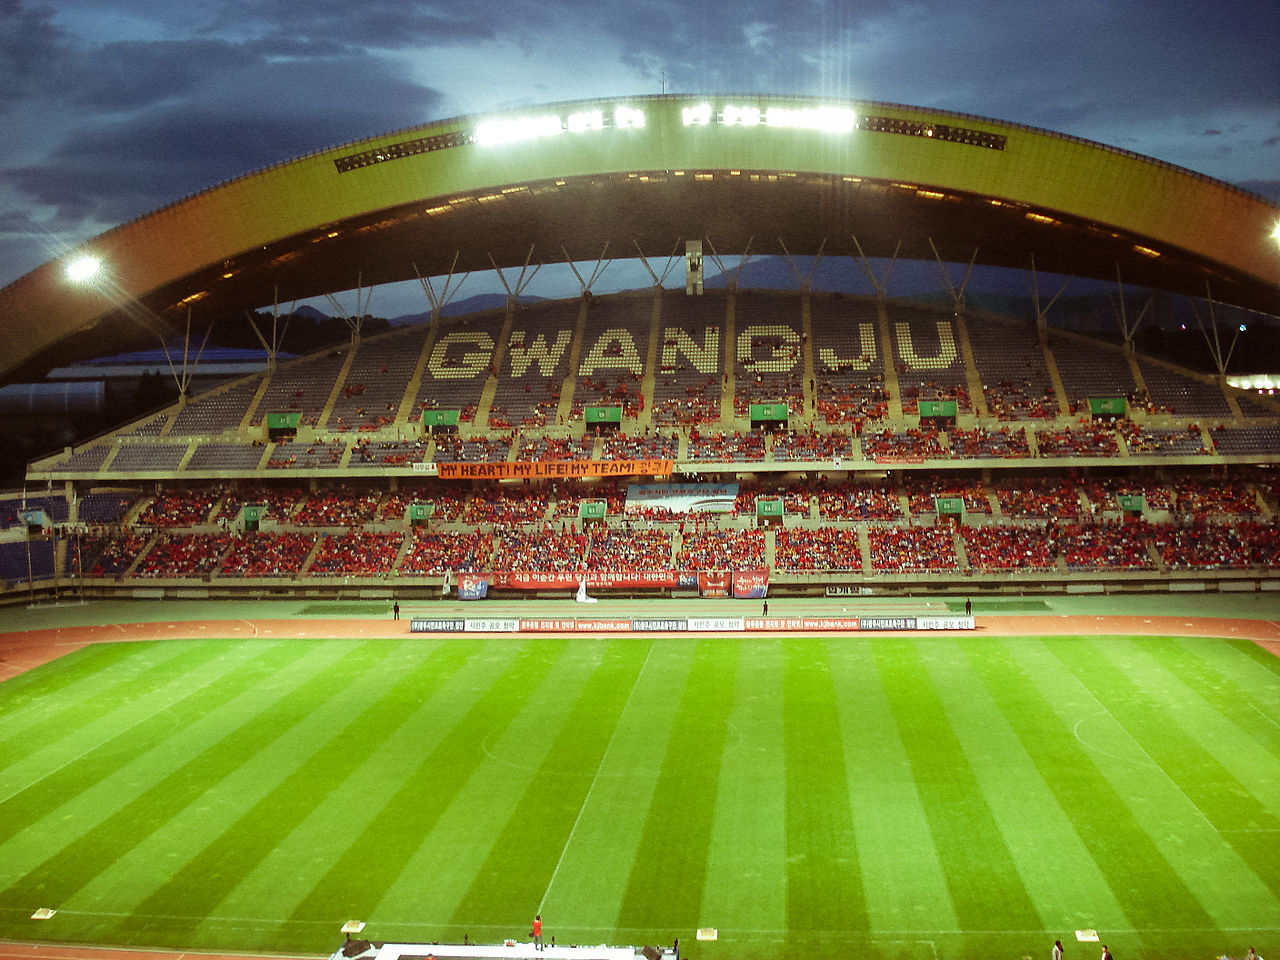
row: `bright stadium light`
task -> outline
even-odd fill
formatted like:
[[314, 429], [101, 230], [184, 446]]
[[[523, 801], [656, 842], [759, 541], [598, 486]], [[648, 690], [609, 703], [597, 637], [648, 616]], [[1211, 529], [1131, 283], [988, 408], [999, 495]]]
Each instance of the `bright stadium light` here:
[[100, 272], [102, 265], [100, 260], [94, 256], [84, 255], [68, 263], [65, 268], [66, 275], [69, 280], [79, 283], [88, 281], [94, 277]]
[[645, 124], [645, 115], [643, 110], [620, 105], [614, 109], [614, 127], [619, 128], [643, 128]]
[[769, 127], [800, 128], [831, 133], [849, 133], [856, 127], [856, 113], [853, 109], [834, 107], [802, 108], [769, 107], [765, 116], [765, 122]]
[[592, 130], [602, 130], [604, 126], [603, 113], [599, 110], [588, 111], [570, 114], [567, 119], [567, 126], [569, 131], [574, 133]]
[[754, 126], [760, 124], [761, 114], [759, 107], [749, 106], [739, 106], [726, 104], [723, 111], [722, 122], [726, 125]]
[[1271, 234], [1272, 238], [1278, 243], [1280, 243], [1280, 221], [1277, 222]]
[[710, 104], [704, 103], [693, 107], [684, 107], [682, 110], [682, 120], [684, 126], [689, 126], [696, 125], [705, 126], [710, 124], [712, 111]]
[[476, 129], [476, 142], [488, 146], [561, 134], [564, 130], [560, 117], [555, 115], [488, 120], [479, 123]]

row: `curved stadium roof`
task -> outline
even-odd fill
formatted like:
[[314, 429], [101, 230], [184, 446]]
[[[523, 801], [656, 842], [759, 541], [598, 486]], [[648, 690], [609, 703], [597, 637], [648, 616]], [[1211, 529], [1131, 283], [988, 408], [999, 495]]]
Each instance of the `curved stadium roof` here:
[[668, 257], [684, 239], [707, 239], [718, 253], [855, 254], [931, 258], [1004, 266], [1044, 270], [1124, 282], [1214, 299], [1271, 314], [1280, 314], [1280, 247], [1273, 238], [1280, 208], [1233, 186], [1150, 158], [1067, 136], [986, 118], [893, 104], [746, 95], [667, 95], [564, 103], [487, 116], [448, 119], [329, 149], [240, 177], [152, 212], [83, 245], [107, 266], [106, 279], [77, 285], [67, 281], [61, 259], [46, 264], [0, 291], [0, 380], [138, 338], [139, 326], [183, 325], [190, 309], [197, 322], [269, 304], [414, 277], [554, 260], [628, 256]]

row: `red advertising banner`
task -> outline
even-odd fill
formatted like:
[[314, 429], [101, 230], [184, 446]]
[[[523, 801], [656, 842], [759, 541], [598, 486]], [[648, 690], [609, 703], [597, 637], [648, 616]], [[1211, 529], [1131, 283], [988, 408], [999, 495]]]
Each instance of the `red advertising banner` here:
[[641, 475], [662, 476], [672, 474], [674, 464], [672, 460], [650, 459], [633, 460], [587, 460], [528, 462], [437, 462], [437, 475], [442, 479], [471, 479], [560, 478]]
[[581, 581], [585, 580], [588, 588], [603, 587], [672, 587], [677, 585], [677, 574], [675, 570], [635, 571], [496, 571], [487, 575], [492, 587], [512, 589], [575, 589]]
[[730, 571], [698, 571], [698, 583], [700, 595], [704, 597], [716, 597], [720, 598], [730, 596], [732, 575]]

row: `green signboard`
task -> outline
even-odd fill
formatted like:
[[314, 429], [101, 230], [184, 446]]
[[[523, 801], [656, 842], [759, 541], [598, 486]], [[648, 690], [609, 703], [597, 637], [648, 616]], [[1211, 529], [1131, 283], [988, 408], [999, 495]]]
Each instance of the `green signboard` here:
[[434, 512], [434, 503], [430, 502], [413, 502], [408, 505], [407, 512], [407, 519], [411, 525], [418, 525], [424, 523], [431, 517]]
[[1143, 512], [1145, 505], [1145, 499], [1143, 495], [1137, 494], [1119, 494], [1116, 498], [1121, 511], [1139, 513]]
[[296, 430], [299, 426], [301, 414], [297, 412], [291, 412], [289, 413], [268, 413], [266, 420], [267, 429], [273, 431], [280, 430]]
[[789, 409], [787, 404], [782, 402], [774, 403], [753, 403], [749, 405], [749, 412], [750, 420], [754, 422], [763, 421], [779, 421], [786, 422], [789, 417]]
[[761, 498], [756, 500], [756, 514], [758, 518], [781, 518], [784, 514], [784, 501], [779, 498]]
[[583, 520], [604, 520], [607, 510], [607, 502], [602, 500], [582, 501], [579, 507], [579, 518]]
[[953, 400], [921, 400], [918, 404], [918, 411], [921, 418], [950, 418], [954, 419], [957, 415], [957, 402]]
[[585, 408], [585, 420], [588, 425], [599, 423], [612, 424], [620, 424], [622, 420], [622, 406], [598, 406]]
[[1097, 416], [1123, 417], [1126, 413], [1126, 400], [1122, 397], [1102, 397], [1100, 398], [1089, 398], [1089, 405], [1091, 416]]
[[457, 427], [459, 420], [459, 410], [453, 409], [451, 410], [424, 410], [422, 416], [422, 423], [424, 427], [444, 426]]
[[260, 528], [260, 522], [266, 511], [263, 505], [259, 504], [246, 504], [242, 507], [241, 516], [242, 529], [247, 532], [257, 532]]
[[964, 513], [964, 503], [963, 498], [957, 497], [934, 497], [935, 501], [936, 511], [938, 515], [960, 515]]

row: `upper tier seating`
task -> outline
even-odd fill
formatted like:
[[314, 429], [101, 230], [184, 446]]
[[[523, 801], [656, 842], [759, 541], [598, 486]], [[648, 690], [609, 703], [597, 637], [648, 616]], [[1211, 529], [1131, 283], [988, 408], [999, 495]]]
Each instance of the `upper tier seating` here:
[[1215, 418], [1229, 417], [1233, 414], [1220, 387], [1177, 372], [1162, 364], [1143, 357], [1136, 357], [1137, 363], [1143, 377], [1150, 403], [1155, 412], [1173, 414], [1180, 416]]
[[1089, 414], [1088, 398], [1125, 397], [1131, 401], [1136, 398], [1137, 392], [1128, 360], [1122, 350], [1051, 330], [1049, 334], [1049, 344], [1056, 363], [1071, 412]]
[[421, 412], [428, 409], [459, 410], [461, 422], [473, 421], [489, 376], [498, 374], [494, 356], [504, 328], [504, 317], [500, 311], [469, 318], [457, 323], [442, 324], [431, 346], [418, 389], [415, 394], [412, 417], [415, 421], [420, 420]]
[[723, 310], [724, 302], [719, 296], [697, 303], [682, 294], [665, 293], [662, 297], [661, 307], [662, 315], [658, 347], [657, 368], [654, 372], [653, 424], [699, 424], [719, 420], [721, 413], [721, 394], [728, 375], [722, 372], [724, 347], [722, 339], [723, 313], [715, 315], [710, 311], [717, 307]]
[[1225, 455], [1247, 456], [1252, 455], [1280, 454], [1280, 426], [1259, 426], [1240, 427], [1217, 427], [1210, 433], [1216, 452]]
[[249, 411], [249, 407], [263, 378], [259, 375], [193, 397], [175, 413], [169, 436], [209, 436], [237, 428]]
[[958, 340], [955, 321], [922, 308], [898, 305], [891, 309], [889, 320], [892, 334], [893, 354], [904, 414], [916, 414], [920, 400], [954, 400], [960, 413], [971, 410], [964, 359]]
[[253, 424], [263, 424], [269, 414], [299, 414], [300, 425], [317, 426], [321, 415], [344, 362], [348, 347], [280, 365], [271, 377], [254, 413]]
[[966, 325], [975, 361], [983, 387], [983, 394], [989, 415], [1000, 420], [1049, 419], [1058, 416], [1058, 401], [1045, 362], [1045, 358], [1034, 323], [1016, 324], [985, 318]]
[[497, 379], [488, 423], [495, 427], [537, 427], [556, 423], [563, 385], [570, 374], [572, 345], [580, 302], [576, 300], [558, 304], [536, 304], [519, 310], [514, 317], [502, 368]]
[[735, 416], [747, 417], [751, 403], [783, 402], [798, 408], [804, 395], [802, 346], [803, 336], [798, 300], [794, 297], [749, 291], [736, 297], [735, 325], [734, 376], [735, 391], [733, 402]]
[[880, 343], [878, 324], [874, 306], [860, 301], [816, 297], [811, 300], [811, 319], [814, 380], [813, 388], [816, 419], [830, 423], [860, 423], [883, 419], [888, 415], [890, 398], [885, 383], [883, 347]]
[[571, 420], [583, 420], [585, 408], [591, 406], [620, 406], [626, 419], [638, 418], [645, 406], [642, 388], [650, 338], [652, 301], [647, 297], [622, 297], [590, 301], [586, 328], [577, 370], [573, 371], [576, 381], [570, 415]]

